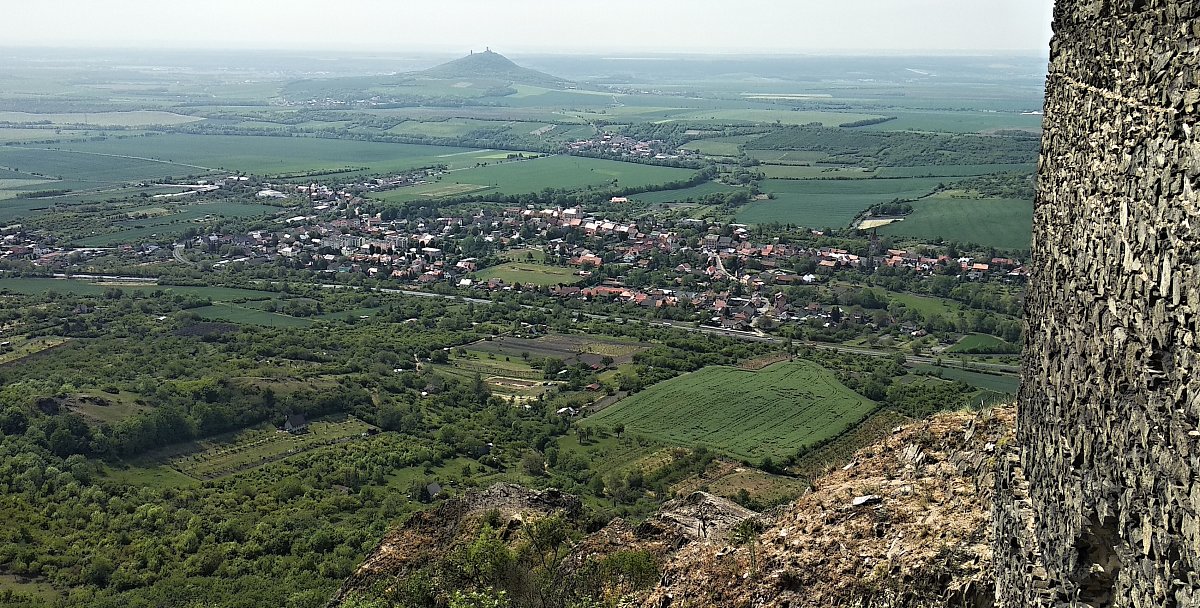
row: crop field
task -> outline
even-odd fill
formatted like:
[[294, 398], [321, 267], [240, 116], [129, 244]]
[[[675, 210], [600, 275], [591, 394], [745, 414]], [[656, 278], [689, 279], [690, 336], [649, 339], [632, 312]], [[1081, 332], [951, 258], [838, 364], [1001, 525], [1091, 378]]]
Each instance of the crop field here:
[[769, 109], [714, 109], [693, 111], [675, 115], [674, 119], [692, 121], [710, 121], [760, 123], [794, 125], [801, 125], [818, 122], [825, 126], [834, 127], [844, 123], [882, 117], [874, 114], [810, 111], [773, 110]]
[[999, 173], [1018, 172], [1033, 173], [1036, 169], [1036, 164], [980, 164], [976, 165], [940, 165], [897, 167], [880, 167], [874, 173], [880, 177], [954, 177], [977, 176]]
[[[203, 171], [196, 168], [185, 171], [190, 166], [265, 175], [285, 175], [308, 172], [332, 171], [350, 168], [363, 168], [370, 172], [399, 172], [416, 168], [443, 165], [453, 168], [471, 167], [495, 151], [462, 148], [295, 137], [190, 135], [171, 134], [90, 142], [67, 143], [56, 145], [65, 150], [111, 155], [143, 157], [159, 161], [152, 172], [145, 172], [144, 167], [123, 171], [124, 180], [109, 176], [109, 181], [125, 181], [171, 174], [178, 175]], [[103, 174], [108, 165], [126, 159], [109, 156], [94, 156], [93, 163], [97, 165], [88, 175]], [[0, 148], [0, 165], [25, 169], [26, 165], [7, 158], [10, 148]], [[51, 175], [66, 174], [78, 179], [79, 170], [69, 166], [58, 173], [51, 171], [37, 171]], [[40, 160], [35, 153], [30, 161]], [[185, 165], [173, 167], [166, 163]]]
[[1033, 208], [1031, 201], [1012, 199], [980, 199], [952, 198], [940, 195], [913, 203], [914, 212], [900, 222], [893, 223], [879, 230], [882, 234], [910, 237], [927, 240], [942, 239], [1007, 249], [1029, 249], [1031, 239]]
[[734, 192], [742, 188], [727, 185], [716, 182], [708, 182], [695, 186], [681, 189], [657, 191], [637, 194], [629, 196], [632, 200], [654, 204], [659, 204], [681, 202], [686, 202], [690, 200], [697, 200], [709, 194]]
[[511, 285], [517, 283], [524, 285], [531, 284], [541, 286], [550, 286], [576, 283], [581, 279], [576, 273], [576, 269], [554, 266], [515, 262], [511, 262], [477, 271], [475, 275], [480, 280], [500, 279]]
[[814, 228], [847, 226], [860, 212], [874, 204], [898, 199], [914, 199], [929, 195], [943, 181], [936, 178], [914, 178], [910, 179], [868, 180], [763, 180], [761, 188], [775, 197], [771, 200], [752, 202], [737, 214], [737, 222], [756, 224], [773, 222], [788, 223]]
[[[117, 185], [129, 182], [161, 178], [168, 175], [184, 175], [208, 172], [204, 167], [190, 166], [169, 160], [162, 160], [145, 157], [133, 158], [117, 155], [122, 154], [129, 156], [140, 155], [136, 149], [122, 147], [123, 152], [107, 152], [96, 144], [116, 144], [133, 140], [115, 140], [107, 142], [68, 142], [54, 145], [60, 148], [87, 145], [99, 151], [79, 151], [21, 146], [0, 146], [0, 166], [18, 169], [23, 172], [35, 173], [65, 182], [45, 184], [43, 189], [76, 189]], [[139, 141], [145, 138], [134, 138]]]
[[377, 198], [391, 202], [405, 202], [421, 200], [429, 200], [453, 196], [467, 195], [490, 190], [487, 186], [471, 184], [448, 183], [434, 181], [400, 188], [373, 195]]
[[42, 187], [45, 184], [54, 182], [51, 180], [32, 178], [34, 179], [0, 178], [0, 190], [7, 191], [17, 196], [22, 192], [33, 191]]
[[[106, 287], [97, 283], [74, 280], [61, 280], [41, 278], [31, 278], [0, 276], [0, 293], [33, 294], [40, 294], [52, 291], [59, 293], [75, 295], [102, 295]], [[158, 287], [150, 285], [144, 288], [154, 289]]]
[[1020, 384], [1020, 378], [1014, 375], [985, 373], [950, 367], [923, 364], [915, 367], [918, 372], [929, 373], [948, 380], [960, 381], [981, 389], [1003, 394], [1016, 395]]
[[628, 431], [667, 442], [691, 447], [703, 445], [740, 459], [785, 458], [795, 453], [798, 448], [836, 435], [857, 424], [876, 408], [875, 403], [846, 388], [827, 370], [812, 362], [798, 361], [777, 364], [755, 372], [720, 366], [709, 367], [651, 386], [588, 418], [584, 424], [606, 426], [622, 422]]
[[58, 140], [80, 138], [88, 136], [90, 132], [82, 130], [35, 128], [20, 128], [0, 127], [0, 143], [17, 142], [32, 142], [50, 140]]
[[406, 121], [388, 130], [388, 133], [407, 135], [415, 135], [435, 137], [459, 137], [477, 129], [485, 127], [505, 126], [505, 122], [485, 121], [474, 119], [448, 119], [441, 121]]
[[982, 354], [1007, 354], [1020, 352], [1020, 347], [997, 337], [985, 334], [972, 333], [965, 336], [946, 351], [953, 353]]
[[688, 143], [683, 148], [697, 151], [699, 154], [714, 156], [738, 156], [741, 145], [757, 137], [756, 135], [742, 135], [738, 136], [703, 139]]
[[650, 344], [602, 336], [575, 334], [553, 334], [533, 339], [504, 336], [495, 339], [476, 342], [467, 347], [468, 352], [494, 353], [498, 356], [506, 356], [513, 360], [523, 360], [525, 355], [532, 357], [561, 359], [568, 365], [580, 362], [590, 365], [600, 365], [604, 356], [613, 357], [613, 365], [621, 365], [630, 362], [635, 354], [650, 347]]
[[[594, 186], [640, 187], [687, 179], [694, 174], [691, 170], [572, 156], [550, 156], [525, 161], [500, 163], [457, 171], [443, 177], [436, 183], [444, 187], [457, 186], [491, 194], [518, 194], [538, 192], [546, 188], [577, 189]], [[404, 202], [426, 194], [403, 188], [374, 196], [385, 201]]]
[[98, 127], [115, 126], [167, 126], [199, 121], [204, 119], [169, 112], [153, 111], [146, 111], [79, 113], [36, 113], [0, 111], [0, 122], [20, 124], [26, 124], [85, 125]]

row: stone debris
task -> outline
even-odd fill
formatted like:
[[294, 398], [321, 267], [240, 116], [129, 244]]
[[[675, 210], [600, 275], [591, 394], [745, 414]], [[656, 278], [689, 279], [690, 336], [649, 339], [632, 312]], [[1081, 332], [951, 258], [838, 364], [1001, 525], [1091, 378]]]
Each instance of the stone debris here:
[[943, 414], [911, 425], [854, 455], [855, 467], [837, 471], [816, 481], [816, 489], [793, 503], [757, 517], [764, 527], [751, 546], [730, 546], [726, 540], [695, 539], [668, 558], [660, 585], [642, 605], [646, 608], [715, 606], [795, 608], [845, 606], [865, 608], [935, 606], [982, 608], [991, 604], [993, 593], [991, 504], [996, 462], [983, 448], [1011, 441], [1012, 409], [1001, 409], [984, 412]]
[[867, 495], [855, 497], [851, 502], [851, 506], [857, 507], [877, 504], [882, 502], [882, 497], [873, 494], [871, 495]]

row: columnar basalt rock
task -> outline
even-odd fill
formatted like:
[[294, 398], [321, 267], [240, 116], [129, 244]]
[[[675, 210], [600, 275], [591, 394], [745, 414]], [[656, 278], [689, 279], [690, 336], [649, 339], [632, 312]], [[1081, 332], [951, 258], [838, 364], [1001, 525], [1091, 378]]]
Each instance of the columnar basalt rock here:
[[1060, 0], [1056, 3], [1033, 245], [1034, 273], [1027, 299], [1028, 332], [1015, 446], [1001, 464], [995, 513], [997, 596], [1000, 606], [1200, 606], [1200, 307], [1200, 107], [1200, 2], [1161, 0]]

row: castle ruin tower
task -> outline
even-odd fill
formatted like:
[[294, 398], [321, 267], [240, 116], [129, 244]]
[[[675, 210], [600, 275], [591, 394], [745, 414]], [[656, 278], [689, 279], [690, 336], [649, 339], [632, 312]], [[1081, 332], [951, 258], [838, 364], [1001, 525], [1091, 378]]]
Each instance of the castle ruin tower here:
[[1015, 444], [1001, 454], [995, 515], [997, 604], [1007, 607], [1030, 606], [1200, 606], [1200, 124], [1200, 0], [1058, 0], [1055, 8], [1032, 252], [1034, 269], [1026, 304], [1028, 329]]

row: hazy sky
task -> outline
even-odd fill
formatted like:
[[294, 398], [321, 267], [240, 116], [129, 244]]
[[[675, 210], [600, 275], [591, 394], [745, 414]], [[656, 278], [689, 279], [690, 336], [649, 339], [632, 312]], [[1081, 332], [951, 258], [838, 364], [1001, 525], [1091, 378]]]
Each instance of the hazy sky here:
[[792, 52], [866, 50], [1005, 50], [1040, 51], [1048, 47], [1051, 0], [105, 0], [0, 0], [0, 15], [18, 17], [0, 41], [5, 46], [95, 46], [195, 48], [199, 47], [395, 51], [464, 51], [489, 46], [501, 52]]

